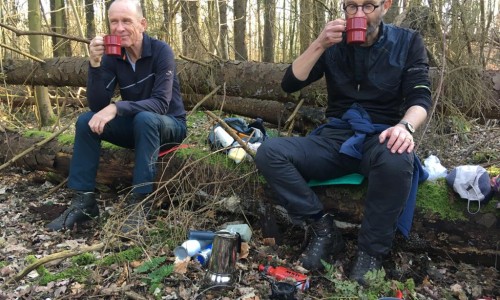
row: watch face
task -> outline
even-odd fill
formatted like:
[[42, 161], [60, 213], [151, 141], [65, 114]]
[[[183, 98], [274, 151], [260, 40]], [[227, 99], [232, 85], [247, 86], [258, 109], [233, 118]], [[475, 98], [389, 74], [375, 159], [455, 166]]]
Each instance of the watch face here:
[[406, 125], [407, 129], [412, 133], [416, 132], [415, 131], [414, 127], [409, 123], [407, 121]]

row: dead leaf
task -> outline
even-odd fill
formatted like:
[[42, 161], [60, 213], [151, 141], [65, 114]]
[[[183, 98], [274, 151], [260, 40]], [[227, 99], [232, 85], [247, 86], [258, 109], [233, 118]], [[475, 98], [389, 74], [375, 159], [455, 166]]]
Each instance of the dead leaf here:
[[275, 239], [273, 238], [264, 238], [263, 240], [263, 244], [266, 246], [275, 246], [276, 244]]
[[137, 268], [141, 265], [142, 265], [143, 262], [141, 261], [136, 261], [138, 260], [130, 262], [130, 266], [135, 269], [136, 268]]
[[249, 244], [245, 242], [242, 242], [241, 244], [241, 248], [240, 253], [239, 255], [240, 259], [246, 259], [248, 257], [250, 248]]
[[174, 272], [180, 274], [186, 274], [187, 272], [188, 265], [191, 259], [190, 257], [186, 257], [185, 259], [181, 260], [180, 260], [176, 258], [174, 262]]

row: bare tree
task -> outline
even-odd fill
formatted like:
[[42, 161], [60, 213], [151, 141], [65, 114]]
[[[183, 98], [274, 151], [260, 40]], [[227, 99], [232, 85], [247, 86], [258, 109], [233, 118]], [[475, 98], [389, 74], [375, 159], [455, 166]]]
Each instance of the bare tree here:
[[86, 28], [86, 32], [87, 38], [92, 38], [96, 35], [95, 16], [94, 7], [93, 5], [94, 1], [92, 0], [85, 0], [85, 10]]
[[300, 0], [300, 20], [299, 24], [300, 48], [301, 53], [305, 51], [311, 42], [312, 24], [313, 6], [314, 0]]
[[[35, 97], [41, 126], [46, 126], [51, 123], [53, 118], [53, 114], [51, 105], [50, 100], [48, 96], [48, 88], [41, 86], [35, 86]], [[28, 11], [29, 19], [28, 23], [30, 31], [41, 31], [41, 11], [40, 2], [37, 0], [28, 0]], [[30, 47], [30, 54], [37, 57], [41, 58], [43, 57], [42, 44], [42, 36], [38, 35], [29, 35]]]
[[264, 0], [264, 28], [263, 51], [263, 62], [274, 62], [275, 57], [275, 32], [276, 4], [275, 0]]
[[198, 1], [181, 0], [182, 32], [182, 54], [186, 56], [190, 56], [195, 57], [199, 49], [200, 42], [198, 37], [199, 25], [199, 5]]
[[246, 42], [246, 18], [247, 0], [233, 0], [234, 10], [234, 38], [235, 60], [248, 60], [248, 52]]
[[228, 35], [227, 12], [227, 0], [220, 0], [218, 1], [219, 9], [219, 21], [220, 27], [219, 32], [220, 30], [219, 36], [220, 54], [221, 58], [226, 60], [229, 59], [228, 46]]

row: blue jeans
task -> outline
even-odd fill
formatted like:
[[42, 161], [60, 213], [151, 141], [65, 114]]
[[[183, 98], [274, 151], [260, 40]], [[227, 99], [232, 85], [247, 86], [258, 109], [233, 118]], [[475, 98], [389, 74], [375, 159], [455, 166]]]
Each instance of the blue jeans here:
[[117, 116], [105, 125], [104, 132], [100, 135], [92, 132], [88, 124], [95, 112], [87, 112], [79, 116], [76, 125], [76, 130], [73, 154], [71, 161], [68, 183], [69, 188], [80, 191], [94, 191], [96, 183], [96, 176], [100, 158], [101, 142], [103, 140], [125, 148], [135, 149], [135, 161], [133, 173], [133, 192], [143, 194], [152, 192], [156, 171], [156, 163], [160, 148], [167, 148], [181, 143], [186, 136], [187, 131], [185, 122], [172, 117], [149, 112], [141, 112], [133, 116]]
[[364, 216], [358, 238], [358, 248], [374, 256], [381, 256], [387, 254], [391, 248], [397, 224], [397, 220], [409, 195], [413, 174], [413, 153], [393, 154], [387, 148], [387, 143], [379, 144], [378, 134], [366, 137], [363, 149], [363, 156], [361, 160], [356, 159], [339, 152], [342, 143], [352, 136], [353, 132], [349, 130], [331, 129], [323, 129], [320, 135], [310, 135], [305, 137], [273, 138], [266, 140], [259, 148], [255, 158], [255, 162], [257, 167], [277, 196], [278, 203], [285, 207], [292, 218], [297, 219], [306, 219], [323, 211], [323, 205], [318, 197], [307, 184], [310, 179], [323, 180], [340, 177], [355, 172], [362, 174], [368, 179], [368, 189], [365, 202]]

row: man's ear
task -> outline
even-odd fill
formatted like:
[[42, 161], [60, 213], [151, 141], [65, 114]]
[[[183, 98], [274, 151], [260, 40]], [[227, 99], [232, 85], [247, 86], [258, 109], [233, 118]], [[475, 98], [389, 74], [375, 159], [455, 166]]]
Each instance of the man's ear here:
[[144, 18], [142, 18], [140, 22], [144, 31], [146, 31], [147, 25], [147, 20]]

